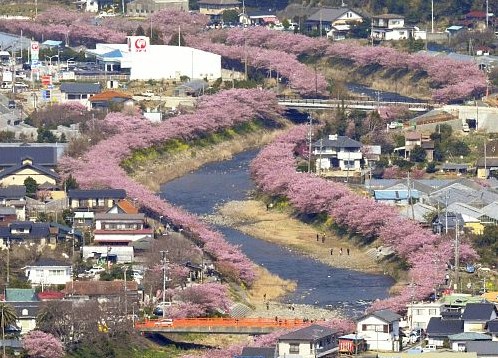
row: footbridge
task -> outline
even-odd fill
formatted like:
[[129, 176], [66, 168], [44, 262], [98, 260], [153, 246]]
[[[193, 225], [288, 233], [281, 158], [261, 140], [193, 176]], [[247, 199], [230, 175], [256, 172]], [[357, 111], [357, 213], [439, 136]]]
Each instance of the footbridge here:
[[182, 333], [199, 333], [222, 334], [247, 334], [252, 335], [267, 334], [280, 329], [285, 329], [300, 328], [311, 324], [311, 321], [299, 319], [239, 318], [183, 318], [181, 319], [162, 319], [141, 321], [135, 323], [135, 330], [142, 332]]
[[311, 109], [329, 109], [344, 105], [344, 107], [351, 109], [366, 110], [373, 110], [380, 107], [395, 106], [402, 106], [413, 112], [425, 112], [435, 108], [436, 104], [427, 102], [381, 101], [348, 99], [344, 100], [336, 99], [307, 99], [288, 97], [279, 97], [278, 100], [279, 105], [287, 107]]

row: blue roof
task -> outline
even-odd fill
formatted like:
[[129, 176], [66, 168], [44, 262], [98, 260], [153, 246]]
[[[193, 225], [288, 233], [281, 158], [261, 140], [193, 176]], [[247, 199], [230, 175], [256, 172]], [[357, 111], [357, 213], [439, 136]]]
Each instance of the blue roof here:
[[376, 200], [407, 200], [410, 196], [417, 199], [420, 198], [420, 192], [417, 190], [411, 190], [410, 194], [408, 190], [374, 190], [374, 196]]
[[112, 51], [111, 51], [107, 53], [100, 55], [100, 57], [115, 58], [119, 58], [123, 57], [121, 51], [117, 49]]

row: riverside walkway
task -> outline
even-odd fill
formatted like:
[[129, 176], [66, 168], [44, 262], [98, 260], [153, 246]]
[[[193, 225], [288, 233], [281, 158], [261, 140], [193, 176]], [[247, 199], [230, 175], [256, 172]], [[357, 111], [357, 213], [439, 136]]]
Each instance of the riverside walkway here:
[[276, 318], [272, 319], [266, 318], [182, 318], [180, 319], [162, 319], [141, 321], [135, 323], [135, 330], [142, 332], [158, 332], [181, 333], [201, 333], [224, 334], [266, 334], [281, 329], [301, 328], [312, 323], [301, 319], [280, 319]]

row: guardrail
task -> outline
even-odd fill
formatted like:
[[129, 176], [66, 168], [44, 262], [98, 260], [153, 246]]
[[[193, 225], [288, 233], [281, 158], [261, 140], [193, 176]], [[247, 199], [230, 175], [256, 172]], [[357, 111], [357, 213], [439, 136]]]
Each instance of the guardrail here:
[[388, 101], [360, 100], [351, 100], [317, 99], [307, 99], [285, 98], [279, 98], [278, 100], [279, 104], [283, 105], [299, 107], [311, 107], [320, 108], [335, 107], [344, 104], [345, 107], [364, 109], [374, 109], [379, 107], [392, 106], [402, 106], [406, 107], [410, 110], [426, 110], [434, 108], [435, 105], [427, 102], [410, 102]]

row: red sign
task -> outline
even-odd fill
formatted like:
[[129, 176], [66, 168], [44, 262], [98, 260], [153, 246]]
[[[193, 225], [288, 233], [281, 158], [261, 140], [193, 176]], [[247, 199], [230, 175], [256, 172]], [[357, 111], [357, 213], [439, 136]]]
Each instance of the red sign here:
[[136, 53], [137, 52], [146, 52], [147, 42], [145, 38], [139, 38], [137, 39], [136, 39], [134, 44]]
[[48, 86], [52, 84], [52, 76], [48, 75], [45, 75], [41, 76], [41, 82], [43, 86]]
[[32, 42], [31, 46], [31, 50], [36, 52], [37, 51], [39, 50], [39, 44], [36, 42]]

